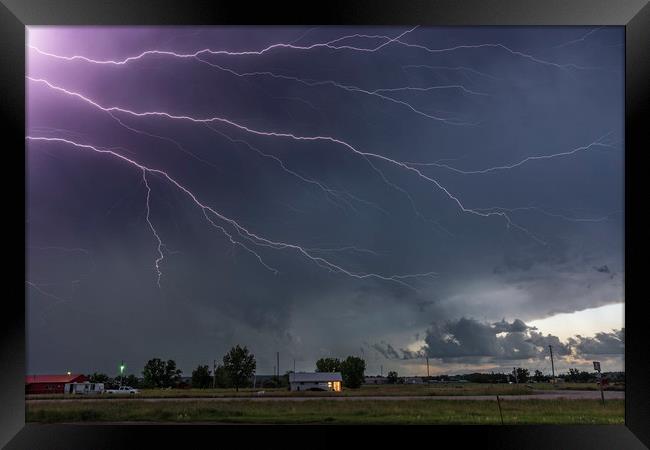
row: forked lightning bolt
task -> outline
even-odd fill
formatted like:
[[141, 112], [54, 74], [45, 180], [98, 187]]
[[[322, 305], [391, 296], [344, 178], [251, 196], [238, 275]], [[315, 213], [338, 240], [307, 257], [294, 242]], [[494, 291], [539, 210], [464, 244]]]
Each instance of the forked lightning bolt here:
[[405, 278], [432, 276], [435, 272], [430, 272], [422, 274], [384, 275], [373, 273], [361, 273], [348, 270], [320, 256], [316, 256], [304, 247], [295, 244], [271, 240], [255, 233], [243, 226], [235, 220], [226, 216], [198, 199], [197, 195], [171, 176], [164, 170], [148, 167], [132, 159], [113, 151], [100, 148], [92, 145], [79, 143], [68, 139], [48, 137], [29, 136], [25, 138], [30, 141], [42, 141], [66, 144], [73, 147], [111, 156], [133, 166], [141, 171], [144, 183], [147, 187], [147, 222], [158, 243], [157, 251], [159, 255], [154, 266], [160, 278], [160, 263], [164, 257], [162, 250], [163, 245], [162, 240], [152, 223], [149, 216], [149, 204], [151, 190], [147, 180], [147, 174], [157, 174], [188, 196], [191, 200], [202, 212], [207, 220], [215, 227], [221, 230], [232, 243], [242, 246], [254, 255], [268, 269], [277, 273], [277, 271], [264, 263], [261, 256], [249, 247], [233, 238], [225, 229], [214, 222], [212, 216], [229, 225], [242, 237], [252, 244], [257, 246], [273, 248], [277, 250], [294, 250], [317, 265], [333, 272], [340, 273], [356, 279], [374, 279], [392, 282], [414, 289], [412, 286], [401, 280]]
[[[124, 65], [151, 55], [159, 55], [180, 58], [195, 58], [200, 55], [249, 56], [259, 56], [278, 49], [285, 49], [297, 51], [307, 51], [322, 48], [333, 50], [343, 50], [359, 52], [377, 52], [389, 45], [393, 44], [422, 50], [431, 53], [444, 53], [462, 50], [485, 48], [493, 48], [503, 50], [515, 56], [520, 57], [539, 64], [551, 66], [562, 69], [572, 68], [577, 69], [591, 69], [574, 64], [561, 64], [535, 57], [534, 55], [514, 50], [501, 43], [466, 44], [443, 48], [430, 48], [424, 45], [404, 42], [402, 38], [419, 28], [415, 26], [394, 37], [379, 35], [371, 35], [355, 34], [341, 37], [327, 42], [308, 45], [296, 45], [288, 43], [278, 43], [270, 45], [260, 50], [239, 51], [217, 50], [206, 48], [190, 53], [180, 53], [168, 50], [153, 49], [144, 51], [137, 55], [117, 60], [110, 59], [102, 60], [95, 59], [80, 55], [65, 56], [45, 51], [33, 45], [28, 46], [42, 55], [63, 60], [73, 61], [78, 60], [93, 64], [110, 65]], [[386, 41], [371, 48], [348, 45], [334, 45], [335, 43], [355, 38], [370, 39], [380, 39]]]
[[[65, 89], [55, 85], [44, 79], [27, 77], [29, 80], [44, 84], [52, 89], [80, 99], [93, 106], [106, 112], [124, 113], [136, 117], [159, 117], [174, 120], [188, 121], [201, 124], [217, 122], [222, 123], [251, 134], [262, 136], [290, 139], [296, 141], [303, 141], [310, 142], [323, 141], [338, 145], [360, 156], [367, 161], [373, 169], [381, 174], [378, 168], [371, 163], [371, 159], [399, 167], [434, 185], [456, 204], [463, 213], [484, 217], [500, 216], [505, 219], [508, 225], [523, 231], [533, 237], [531, 233], [512, 222], [509, 216], [503, 211], [484, 212], [466, 207], [461, 200], [435, 179], [423, 173], [413, 165], [379, 154], [360, 150], [346, 141], [330, 136], [304, 136], [286, 132], [258, 130], [222, 117], [213, 117], [199, 118], [186, 115], [178, 115], [163, 111], [151, 111], [139, 112], [116, 106], [106, 107], [79, 93]], [[534, 237], [539, 243], [544, 242]], [[388, 182], [385, 176], [384, 180]]]
[[496, 166], [478, 170], [462, 170], [446, 164], [442, 164], [438, 162], [428, 163], [419, 163], [409, 162], [408, 164], [415, 166], [431, 166], [448, 169], [448, 170], [465, 175], [474, 174], [485, 174], [500, 171], [514, 169], [532, 161], [545, 160], [562, 157], [570, 156], [583, 151], [589, 150], [595, 147], [600, 147], [613, 148], [612, 144], [603, 143], [602, 140], [613, 133], [609, 132], [587, 145], [578, 147], [568, 151], [545, 155], [540, 155], [527, 157], [517, 162], [507, 165]]

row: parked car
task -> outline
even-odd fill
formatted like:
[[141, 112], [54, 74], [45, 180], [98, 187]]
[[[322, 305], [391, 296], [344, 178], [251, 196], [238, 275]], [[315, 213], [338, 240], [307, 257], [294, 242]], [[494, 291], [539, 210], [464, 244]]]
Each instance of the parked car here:
[[129, 386], [122, 386], [116, 389], [111, 389], [105, 390], [106, 395], [107, 394], [116, 394], [120, 395], [125, 394], [135, 394], [139, 393], [139, 389], [133, 388]]

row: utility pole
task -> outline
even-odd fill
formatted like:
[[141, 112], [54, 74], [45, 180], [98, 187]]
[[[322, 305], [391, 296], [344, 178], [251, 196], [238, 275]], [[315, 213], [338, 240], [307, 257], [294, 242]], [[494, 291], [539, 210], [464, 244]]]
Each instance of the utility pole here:
[[504, 424], [503, 419], [502, 411], [500, 403], [499, 395], [497, 394], [496, 396], [499, 410], [500, 414], [501, 422], [502, 426]]
[[605, 405], [604, 393], [603, 388], [603, 377], [601, 371], [601, 367], [600, 362], [596, 361], [593, 362], [594, 368], [598, 373], [599, 384], [602, 402], [604, 407]]
[[280, 374], [279, 359], [279, 352], [276, 353], [277, 363], [277, 376], [279, 379]]
[[515, 380], [515, 383], [518, 384], [518, 380], [516, 368], [513, 367], [513, 372]]
[[213, 362], [213, 389], [216, 388], [216, 359], [214, 359]]
[[427, 378], [431, 377], [430, 376], [429, 365], [429, 360], [427, 355], [426, 359], [427, 369]]
[[552, 380], [553, 384], [555, 382], [554, 365], [552, 347], [552, 345], [549, 345], [550, 356], [551, 360], [552, 370]]

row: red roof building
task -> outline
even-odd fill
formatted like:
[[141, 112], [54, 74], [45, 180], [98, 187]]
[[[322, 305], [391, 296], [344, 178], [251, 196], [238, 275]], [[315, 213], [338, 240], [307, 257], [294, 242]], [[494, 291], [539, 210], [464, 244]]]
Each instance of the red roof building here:
[[25, 378], [25, 390], [26, 394], [63, 394], [65, 385], [66, 383], [79, 382], [83, 382], [87, 381], [87, 376], [80, 374], [66, 374], [64, 375], [27, 375]]

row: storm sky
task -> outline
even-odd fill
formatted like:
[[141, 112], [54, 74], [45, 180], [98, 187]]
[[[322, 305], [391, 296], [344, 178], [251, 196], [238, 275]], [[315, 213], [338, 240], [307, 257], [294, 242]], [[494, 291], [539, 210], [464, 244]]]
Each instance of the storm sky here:
[[26, 274], [28, 373], [116, 371], [121, 359], [137, 375], [150, 357], [173, 358], [187, 375], [199, 364], [210, 364], [235, 344], [247, 345], [258, 359], [258, 373], [272, 373], [278, 350], [281, 370], [313, 370], [319, 357], [357, 355], [367, 359], [367, 374], [395, 369], [401, 374], [421, 374], [426, 355], [435, 374], [523, 367], [551, 372], [547, 345], [553, 345], [559, 371], [603, 361], [603, 370], [622, 370], [624, 327], [622, 313], [623, 292], [624, 30], [618, 27], [416, 27], [30, 27], [27, 31], [27, 270]]

